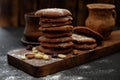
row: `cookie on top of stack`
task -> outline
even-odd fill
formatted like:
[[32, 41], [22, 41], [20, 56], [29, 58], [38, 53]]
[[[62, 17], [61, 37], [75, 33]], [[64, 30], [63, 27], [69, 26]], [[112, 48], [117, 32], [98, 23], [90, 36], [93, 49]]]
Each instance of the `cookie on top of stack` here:
[[88, 50], [96, 48], [98, 44], [99, 43], [103, 40], [103, 36], [96, 32], [86, 27], [82, 27], [78, 26], [79, 27], [75, 27], [73, 30], [74, 34], [72, 36], [73, 41], [74, 45], [74, 48], [78, 50]]
[[40, 41], [40, 46], [37, 47], [39, 51], [49, 54], [63, 54], [67, 53], [72, 52], [73, 48], [72, 50], [73, 45], [72, 40], [72, 34], [73, 26], [71, 25], [72, 21], [72, 19], [71, 15], [72, 15], [70, 11], [66, 9], [54, 8], [48, 8], [46, 9], [42, 9], [35, 12], [35, 15], [40, 16], [40, 20], [39, 24], [40, 24], [39, 30], [42, 32], [42, 36], [40, 36], [38, 40]]

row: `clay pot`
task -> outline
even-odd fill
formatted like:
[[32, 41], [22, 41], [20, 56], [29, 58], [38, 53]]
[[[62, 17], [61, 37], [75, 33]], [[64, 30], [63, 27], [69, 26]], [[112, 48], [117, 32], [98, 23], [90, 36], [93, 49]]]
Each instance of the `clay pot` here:
[[39, 26], [39, 19], [40, 17], [34, 15], [34, 12], [30, 13], [25, 14], [25, 27], [24, 34], [26, 41], [30, 42], [28, 41], [33, 42], [38, 42], [38, 37], [42, 36], [41, 35], [41, 32], [38, 30]]
[[85, 25], [93, 30], [99, 32], [102, 36], [103, 34], [104, 40], [109, 38], [110, 35], [113, 30], [114, 25], [115, 27], [115, 22], [116, 14], [115, 9], [114, 11], [115, 6], [111, 4], [89, 4], [87, 5], [89, 12], [89, 14], [87, 19], [86, 20]]

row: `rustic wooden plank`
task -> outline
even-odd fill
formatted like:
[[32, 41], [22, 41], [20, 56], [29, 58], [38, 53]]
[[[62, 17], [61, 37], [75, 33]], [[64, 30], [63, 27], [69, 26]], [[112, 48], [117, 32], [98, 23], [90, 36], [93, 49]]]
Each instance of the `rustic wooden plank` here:
[[64, 1], [62, 5], [64, 5], [62, 7], [71, 11], [73, 19], [73, 25], [76, 25], [77, 21], [77, 4], [78, 0], [62, 0]]
[[83, 26], [85, 25], [85, 21], [88, 15], [88, 10], [86, 6], [87, 4], [92, 3], [95, 1], [93, 0], [78, 0], [77, 5], [78, 5], [77, 8], [78, 6], [76, 16], [77, 21], [76, 25]]
[[114, 4], [114, 0], [96, 0], [97, 3], [105, 3]]
[[0, 0], [0, 26], [4, 27], [5, 26], [12, 25], [11, 22], [11, 8], [12, 10], [11, 5], [12, 2], [8, 0]]
[[85, 24], [85, 20], [87, 16], [87, 10], [86, 5], [83, 0], [78, 0], [78, 8], [77, 12], [78, 10], [77, 14], [77, 18], [76, 16], [77, 21], [77, 25], [82, 26], [86, 25]]
[[[119, 15], [120, 11], [119, 9], [120, 3], [119, 5], [120, 1], [120, 0], [10, 0], [12, 1], [6, 0], [0, 0], [0, 26], [21, 26], [25, 25], [24, 20], [24, 14], [32, 11], [35, 11], [42, 8], [57, 7], [70, 9], [69, 10], [72, 12], [74, 20], [73, 23], [75, 25], [84, 25], [85, 20], [88, 14], [86, 7], [86, 4], [91, 3], [106, 3], [115, 4], [116, 6], [117, 17], [116, 22], [118, 27], [120, 24], [119, 25], [120, 21], [119, 19], [120, 13]], [[8, 9], [9, 7], [9, 11]]]
[[11, 3], [12, 1], [11, 5], [12, 9], [11, 10], [12, 15], [11, 20], [12, 25], [10, 26], [14, 26], [17, 27], [18, 26], [18, 22], [19, 18], [18, 19], [19, 14], [19, 10], [18, 6], [19, 2], [18, 0], [12, 0]]
[[27, 50], [23, 49], [14, 50], [9, 52], [8, 53], [7, 57], [8, 61], [9, 64], [17, 68], [22, 70], [27, 73], [35, 77], [45, 76], [49, 74], [55, 73], [62, 70], [68, 69], [73, 67], [87, 62], [104, 56], [116, 53], [117, 52], [120, 50], [120, 37], [118, 37], [120, 34], [120, 30], [118, 31], [114, 31], [111, 36], [111, 39], [110, 39], [102, 42], [104, 43], [96, 48], [97, 49], [89, 50], [81, 51], [83, 50], [77, 50], [78, 55], [74, 55], [70, 53], [71, 54], [67, 54], [67, 57], [65, 59], [53, 58], [47, 61], [46, 60], [38, 59], [31, 59], [21, 60], [20, 56], [23, 55], [25, 55], [26, 52], [29, 52]]
[[[45, 8], [56, 7], [69, 9], [72, 12], [74, 20], [73, 21], [73, 25], [84, 25], [86, 17], [87, 17], [88, 13], [86, 8], [86, 4], [91, 3], [106, 3], [115, 4], [117, 8], [116, 11], [117, 9], [117, 19], [116, 21], [118, 26], [120, 25], [119, 22], [120, 21], [119, 18], [119, 0], [29, 0], [31, 1], [27, 0], [16, 0], [8, 1], [10, 0], [3, 1], [5, 0], [0, 0], [0, 7], [1, 5], [0, 10], [1, 8], [0, 13], [0, 25], [3, 26], [21, 26], [25, 25], [24, 20], [24, 14], [30, 12], [35, 11], [39, 9]], [[8, 9], [9, 7], [9, 11]]]
[[12, 1], [6, 0], [7, 1], [3, 0], [0, 0], [0, 25], [3, 26], [18, 26], [18, 13], [19, 15], [18, 10], [18, 0], [10, 0]]
[[120, 24], [120, 0], [115, 0], [116, 11], [117, 13], [116, 22], [116, 26], [118, 26], [119, 28]]
[[25, 24], [24, 14], [27, 13], [32, 12], [37, 10], [37, 0], [20, 0], [19, 3], [19, 24], [20, 26], [24, 26]]

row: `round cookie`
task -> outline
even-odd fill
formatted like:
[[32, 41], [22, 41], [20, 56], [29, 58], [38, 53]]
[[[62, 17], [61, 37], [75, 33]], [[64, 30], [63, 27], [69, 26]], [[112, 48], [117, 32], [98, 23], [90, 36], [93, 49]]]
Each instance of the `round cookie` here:
[[57, 50], [56, 50], [52, 48], [47, 48], [40, 46], [39, 45], [37, 49], [42, 52], [49, 54], [55, 54], [53, 53], [59, 54], [63, 54], [71, 52], [73, 49], [72, 47], [70, 48], [59, 50], [61, 49]]
[[74, 48], [76, 49], [80, 49], [84, 50], [95, 49], [93, 48], [97, 47], [97, 43], [93, 43], [95, 44], [81, 44], [83, 45], [78, 44], [74, 44]]
[[42, 9], [35, 12], [36, 17], [37, 16], [44, 17], [57, 17], [68, 16], [72, 15], [70, 11], [66, 9], [56, 8], [49, 8], [45, 9]]
[[42, 31], [72, 31], [73, 30], [73, 26], [69, 25], [65, 25], [67, 26], [54, 27], [48, 27], [50, 28], [45, 27], [47, 28], [40, 27], [39, 30]]
[[41, 23], [43, 22], [39, 23], [41, 25], [39, 26], [46, 27], [57, 27], [61, 26], [68, 25], [72, 23], [72, 21], [69, 21], [65, 22], [56, 22], [48, 23], [50, 22], [46, 23]]
[[98, 41], [102, 41], [103, 40], [103, 36], [97, 32], [94, 31], [87, 27], [84, 27], [78, 26], [74, 28], [73, 31], [73, 32], [78, 34], [82, 34], [86, 36], [89, 36], [94, 38]]
[[52, 48], [63, 48], [72, 47], [73, 45], [74, 44], [70, 41], [71, 42], [59, 43], [41, 43], [40, 45], [45, 47]]
[[76, 34], [72, 34], [72, 41], [78, 43], [96, 43], [96, 40], [94, 38], [85, 36], [84, 35]]
[[66, 17], [61, 17], [57, 18], [59, 17], [55, 18], [48, 18], [44, 17], [40, 18], [40, 22], [51, 22], [49, 23], [54, 22], [63, 22], [72, 21], [74, 19], [70, 16], [64, 16]]
[[63, 33], [59, 32], [55, 33], [51, 32], [47, 33], [49, 32], [42, 32], [41, 36], [42, 35], [43, 35], [49, 38], [50, 38], [63, 37], [67, 37], [72, 36], [72, 33], [70, 32], [61, 32]]
[[65, 42], [72, 41], [72, 37], [65, 37], [53, 38], [49, 38], [44, 36], [40, 36], [38, 40], [38, 41], [42, 42], [53, 43]]

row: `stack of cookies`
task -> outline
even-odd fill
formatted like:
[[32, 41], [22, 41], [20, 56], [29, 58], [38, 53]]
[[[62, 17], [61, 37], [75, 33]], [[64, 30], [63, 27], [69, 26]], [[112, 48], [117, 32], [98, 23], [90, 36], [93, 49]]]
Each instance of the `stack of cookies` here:
[[59, 54], [63, 54], [71, 52], [73, 50], [72, 47], [73, 46], [72, 39], [72, 34], [73, 26], [71, 25], [72, 21], [72, 19], [71, 15], [72, 15], [70, 11], [66, 9], [54, 8], [49, 8], [47, 9], [43, 9], [36, 11], [35, 15], [40, 16], [40, 20], [39, 24], [40, 24], [39, 30], [42, 32], [42, 36], [39, 37], [40, 45], [38, 48], [39, 51], [49, 54], [55, 54], [53, 53]]
[[78, 26], [80, 27], [76, 27], [73, 29], [74, 33], [72, 36], [73, 41], [74, 45], [74, 48], [80, 50], [88, 50], [96, 48], [99, 42], [103, 40], [103, 37], [98, 33], [86, 27], [82, 27]]

